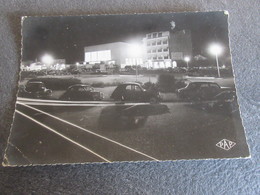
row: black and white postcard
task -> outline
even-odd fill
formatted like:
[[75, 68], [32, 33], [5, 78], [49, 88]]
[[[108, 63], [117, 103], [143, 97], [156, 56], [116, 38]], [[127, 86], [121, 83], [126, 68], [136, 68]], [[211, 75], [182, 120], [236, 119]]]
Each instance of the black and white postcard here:
[[134, 161], [155, 161], [189, 159], [242, 158], [250, 156], [238, 105], [230, 52], [228, 24], [228, 11], [217, 11], [219, 12], [171, 13], [116, 15], [66, 16], [46, 17], [22, 17], [22, 58], [20, 66], [21, 71], [14, 118], [5, 154], [3, 166], [80, 163]]

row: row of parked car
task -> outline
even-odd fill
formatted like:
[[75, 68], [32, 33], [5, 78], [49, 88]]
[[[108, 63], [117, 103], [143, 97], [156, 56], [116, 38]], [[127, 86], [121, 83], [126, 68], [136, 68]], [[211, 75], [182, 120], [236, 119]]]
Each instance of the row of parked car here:
[[[215, 108], [219, 108], [232, 107], [232, 109], [238, 109], [237, 101], [237, 97], [235, 91], [228, 89], [224, 89], [220, 87], [217, 83], [211, 82], [189, 82], [186, 87], [177, 90], [176, 93], [180, 101], [186, 101], [200, 103], [203, 109], [210, 110]], [[133, 82], [129, 82], [118, 85], [113, 92], [110, 98], [116, 101], [143, 102], [157, 103], [162, 100], [160, 92], [156, 90], [147, 90], [143, 88], [141, 84]], [[104, 95], [102, 92], [95, 90], [92, 86], [83, 84], [76, 84], [71, 86], [61, 95], [60, 100], [69, 101], [100, 101], [104, 99]], [[42, 99], [51, 99], [52, 93], [52, 89], [47, 89], [44, 83], [39, 81], [30, 81], [25, 85], [20, 86], [18, 97], [24, 97]]]
[[[118, 85], [111, 95], [111, 98], [116, 101], [123, 101], [144, 102], [158, 103], [161, 100], [159, 92], [152, 90], [146, 90], [138, 83], [133, 83], [129, 82], [122, 84]], [[83, 84], [76, 84], [71, 86], [61, 95], [60, 100], [75, 101], [99, 101], [104, 99], [104, 95], [101, 91], [96, 91], [92, 86]], [[20, 85], [18, 97], [23, 97], [41, 99], [50, 99], [52, 95], [52, 89], [47, 89], [44, 83], [39, 81], [30, 81], [25, 85]]]

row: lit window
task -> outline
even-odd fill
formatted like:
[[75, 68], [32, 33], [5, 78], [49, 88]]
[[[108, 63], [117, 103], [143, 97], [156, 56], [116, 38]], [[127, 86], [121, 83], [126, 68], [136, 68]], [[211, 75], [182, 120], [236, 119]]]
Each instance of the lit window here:
[[98, 52], [91, 52], [91, 61], [97, 61], [98, 59]]
[[103, 50], [103, 51], [87, 52], [85, 54], [85, 61], [88, 62], [94, 62], [107, 61], [111, 60], [111, 51], [109, 50]]
[[126, 87], [126, 91], [131, 91], [132, 89], [131, 85], [127, 85]]
[[105, 50], [103, 51], [98, 51], [98, 61], [107, 61], [111, 60], [111, 51], [109, 50]]
[[85, 61], [87, 62], [91, 61], [91, 57], [90, 52], [86, 52], [85, 55]]
[[136, 85], [134, 89], [135, 91], [140, 92], [141, 90], [141, 88], [140, 87]]
[[143, 62], [142, 58], [137, 58], [136, 61], [137, 64], [140, 65], [143, 63]]

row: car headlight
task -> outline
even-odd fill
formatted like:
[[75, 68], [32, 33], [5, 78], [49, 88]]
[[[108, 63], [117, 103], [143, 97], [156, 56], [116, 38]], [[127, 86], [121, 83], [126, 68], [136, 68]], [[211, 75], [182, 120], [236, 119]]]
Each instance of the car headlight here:
[[100, 95], [101, 99], [104, 99], [104, 93], [101, 92]]

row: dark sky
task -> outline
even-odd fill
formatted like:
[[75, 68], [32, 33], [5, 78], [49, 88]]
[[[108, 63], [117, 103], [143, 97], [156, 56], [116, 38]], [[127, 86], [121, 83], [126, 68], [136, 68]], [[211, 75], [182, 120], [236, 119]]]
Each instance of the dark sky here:
[[43, 17], [29, 17], [24, 20], [23, 25], [23, 61], [39, 59], [45, 53], [51, 54], [56, 58], [66, 59], [66, 63], [72, 63], [84, 60], [84, 47], [92, 45], [121, 41], [126, 42], [136, 42], [141, 41], [145, 34], [152, 32], [163, 31], [169, 31], [171, 27], [170, 22], [175, 20], [176, 26], [175, 30], [190, 29], [192, 35], [193, 55], [201, 54], [205, 56], [208, 56], [207, 48], [210, 42], [220, 42], [225, 48], [225, 52], [222, 57], [229, 57], [228, 27], [227, 16], [222, 12], [209, 12], [207, 13], [178, 13], [156, 14], [126, 15], [89, 16]]

